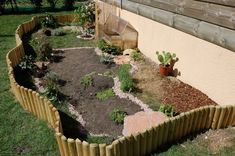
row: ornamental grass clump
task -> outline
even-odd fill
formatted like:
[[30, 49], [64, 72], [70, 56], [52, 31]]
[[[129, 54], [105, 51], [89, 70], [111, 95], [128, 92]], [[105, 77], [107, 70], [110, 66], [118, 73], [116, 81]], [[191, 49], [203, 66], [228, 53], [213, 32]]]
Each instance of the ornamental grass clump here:
[[120, 66], [118, 72], [118, 77], [121, 83], [121, 90], [126, 92], [130, 92], [134, 90], [135, 88], [135, 84], [130, 74], [131, 65], [129, 64], [124, 64]]

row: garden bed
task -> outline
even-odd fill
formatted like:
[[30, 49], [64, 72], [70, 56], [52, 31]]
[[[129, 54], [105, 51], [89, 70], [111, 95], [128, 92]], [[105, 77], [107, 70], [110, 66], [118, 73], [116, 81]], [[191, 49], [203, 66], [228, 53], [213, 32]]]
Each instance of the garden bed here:
[[[57, 74], [59, 78], [67, 82], [61, 89], [62, 93], [67, 96], [69, 103], [73, 105], [76, 109], [82, 116], [85, 121], [84, 127], [88, 131], [93, 134], [101, 134], [110, 135], [116, 137], [121, 135], [123, 127], [121, 124], [115, 124], [110, 118], [109, 114], [113, 109], [118, 108], [124, 111], [128, 114], [133, 114], [141, 109], [140, 107], [134, 103], [126, 99], [121, 99], [117, 96], [111, 97], [106, 100], [101, 100], [96, 97], [97, 93], [106, 89], [112, 88], [114, 84], [112, 76], [116, 71], [118, 66], [114, 64], [110, 65], [106, 65], [101, 63], [99, 58], [96, 54], [93, 48], [84, 48], [80, 49], [72, 50], [67, 50], [59, 55], [64, 58], [58, 63], [53, 63], [49, 65], [49, 69]], [[83, 87], [85, 86], [80, 83], [82, 78], [86, 75], [92, 73], [93, 82], [91, 86]], [[111, 74], [108, 76], [104, 76], [106, 72]]]
[[[123, 119], [125, 115], [132, 115], [140, 111], [160, 111], [171, 117], [198, 107], [208, 105], [216, 105], [213, 101], [200, 91], [180, 81], [174, 77], [163, 77], [159, 75], [158, 68], [155, 64], [135, 50], [135, 55], [130, 54], [129, 56], [121, 55], [122, 53], [120, 48], [101, 40], [98, 44], [100, 51], [94, 48], [88, 48], [88, 46], [95, 46], [95, 40], [85, 41], [77, 38], [79, 27], [61, 25], [55, 29], [51, 28], [45, 28], [37, 30], [30, 34], [24, 36], [24, 46], [27, 55], [36, 54], [33, 65], [32, 60], [23, 58], [22, 62], [15, 69], [16, 81], [22, 85], [37, 91], [48, 98], [60, 111], [64, 135], [71, 138], [77, 138], [93, 142], [94, 136], [101, 136], [101, 142], [110, 143], [114, 139], [121, 136], [123, 131]], [[27, 68], [30, 72], [22, 70], [27, 73], [22, 76], [19, 66]], [[120, 111], [123, 113], [119, 116], [114, 118], [111, 114]], [[30, 66], [25, 66], [24, 61], [28, 62]], [[66, 49], [54, 49], [62, 47]], [[41, 75], [37, 75], [37, 69]], [[77, 46], [84, 48], [73, 48]], [[65, 47], [74, 47], [69, 49]], [[123, 63], [126, 65], [117, 65]], [[122, 90], [128, 93], [124, 93], [120, 90]]]

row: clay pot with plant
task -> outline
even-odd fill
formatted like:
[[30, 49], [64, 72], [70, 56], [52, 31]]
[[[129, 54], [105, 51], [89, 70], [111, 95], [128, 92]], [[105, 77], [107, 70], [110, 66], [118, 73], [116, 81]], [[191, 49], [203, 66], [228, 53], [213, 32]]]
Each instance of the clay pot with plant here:
[[172, 53], [163, 51], [161, 55], [158, 51], [156, 53], [158, 57], [159, 63], [160, 61], [159, 67], [159, 71], [160, 75], [165, 76], [170, 76], [168, 75], [172, 74], [174, 65], [177, 60], [176, 55], [175, 53]]

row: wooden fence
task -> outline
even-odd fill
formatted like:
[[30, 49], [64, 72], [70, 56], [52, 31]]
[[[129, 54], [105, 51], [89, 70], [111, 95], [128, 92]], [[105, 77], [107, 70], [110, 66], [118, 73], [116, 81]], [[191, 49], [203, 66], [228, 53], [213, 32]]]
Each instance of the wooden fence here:
[[[36, 25], [39, 24], [41, 17], [33, 17], [31, 21], [26, 22], [18, 26], [15, 36], [16, 40], [16, 47], [9, 51], [6, 57], [9, 73], [10, 84], [12, 91], [17, 99], [24, 109], [30, 112], [37, 117], [49, 123], [49, 124], [54, 130], [60, 153], [63, 156], [140, 156], [147, 155], [159, 149], [162, 145], [172, 143], [187, 135], [200, 132], [202, 130], [223, 128], [235, 125], [235, 106], [219, 107], [221, 106], [210, 106], [204, 107], [180, 114], [180, 115], [170, 119], [163, 123], [144, 132], [115, 140], [112, 144], [108, 145], [104, 144], [90, 144], [84, 141], [77, 139], [66, 138], [63, 133], [59, 112], [57, 110], [47, 98], [41, 96], [36, 92], [30, 89], [25, 88], [19, 85], [15, 80], [13, 69], [16, 65], [18, 65], [24, 55], [24, 49], [21, 38], [25, 34], [33, 30]], [[71, 22], [73, 19], [73, 15], [64, 15], [56, 17], [59, 22]]]

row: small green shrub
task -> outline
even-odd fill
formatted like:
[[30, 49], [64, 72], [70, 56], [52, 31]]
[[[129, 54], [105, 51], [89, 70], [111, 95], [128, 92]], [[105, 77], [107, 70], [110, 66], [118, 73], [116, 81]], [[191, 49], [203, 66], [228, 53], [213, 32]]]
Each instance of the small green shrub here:
[[102, 144], [106, 143], [104, 144], [111, 144], [114, 139], [113, 137], [109, 136], [93, 136], [89, 135], [86, 140], [88, 143], [93, 143]]
[[113, 64], [114, 63], [113, 58], [113, 57], [109, 55], [104, 55], [103, 53], [100, 57], [100, 62], [104, 64]]
[[174, 107], [172, 105], [168, 105], [164, 104], [160, 106], [159, 111], [164, 113], [165, 114], [170, 117], [173, 117], [174, 115]]
[[29, 55], [25, 55], [22, 59], [20, 63], [19, 62], [19, 66], [22, 70], [26, 70], [31, 71], [35, 68], [34, 60], [33, 56]]
[[77, 8], [74, 12], [76, 16], [75, 17], [75, 22], [77, 22], [79, 26], [83, 27], [84, 30], [86, 30], [91, 27], [94, 26], [95, 22], [95, 2], [93, 1], [87, 1], [89, 2], [81, 3], [77, 6]]
[[107, 89], [97, 93], [96, 96], [99, 100], [106, 100], [111, 97], [114, 97], [115, 95], [115, 94], [111, 88], [110, 88], [108, 89]]
[[55, 104], [60, 104], [61, 102], [62, 93], [61, 93], [59, 88], [58, 85], [59, 78], [58, 77], [56, 74], [56, 73], [50, 71], [45, 75], [44, 79], [45, 85], [45, 87], [46, 85], [45, 90], [42, 94], [42, 95], [46, 96], [49, 100]]
[[134, 90], [135, 88], [135, 84], [129, 72], [130, 68], [131, 70], [131, 65], [129, 64], [124, 64], [120, 66], [118, 72], [118, 77], [121, 83], [121, 90], [125, 91], [129, 91], [130, 92]]
[[92, 75], [93, 75], [96, 73], [94, 72], [87, 74], [81, 78], [81, 79], [80, 83], [85, 87], [91, 86], [93, 83], [93, 79]]
[[110, 114], [111, 120], [115, 122], [117, 124], [123, 124], [124, 123], [124, 119], [126, 115], [127, 117], [127, 113], [126, 112], [121, 110], [117, 108], [116, 108], [112, 110]]
[[50, 71], [48, 72], [47, 73], [44, 78], [44, 80], [47, 86], [50, 86], [57, 85], [59, 80], [58, 75], [57, 77], [56, 73]]
[[44, 92], [41, 94], [47, 97], [52, 103], [56, 104], [60, 104], [61, 102], [59, 98], [61, 94], [57, 85], [53, 84], [55, 85], [47, 85]]
[[131, 58], [135, 61], [139, 61], [143, 59], [141, 53], [140, 54], [139, 50], [134, 50], [131, 54]]
[[52, 35], [55, 36], [62, 36], [66, 34], [64, 30], [62, 29], [64, 28], [58, 28], [53, 30], [52, 31]]
[[44, 40], [40, 43], [39, 44], [38, 50], [36, 51], [37, 53], [37, 59], [42, 61], [46, 61], [49, 60], [53, 51], [51, 46], [48, 40], [46, 39]]
[[42, 27], [51, 28], [56, 28], [58, 25], [56, 20], [52, 15], [48, 14], [41, 20], [41, 25]]
[[114, 55], [118, 55], [121, 54], [121, 48], [117, 46], [109, 44], [104, 40], [102, 39], [103, 40], [99, 40], [97, 44], [98, 48], [104, 52], [110, 54]]

